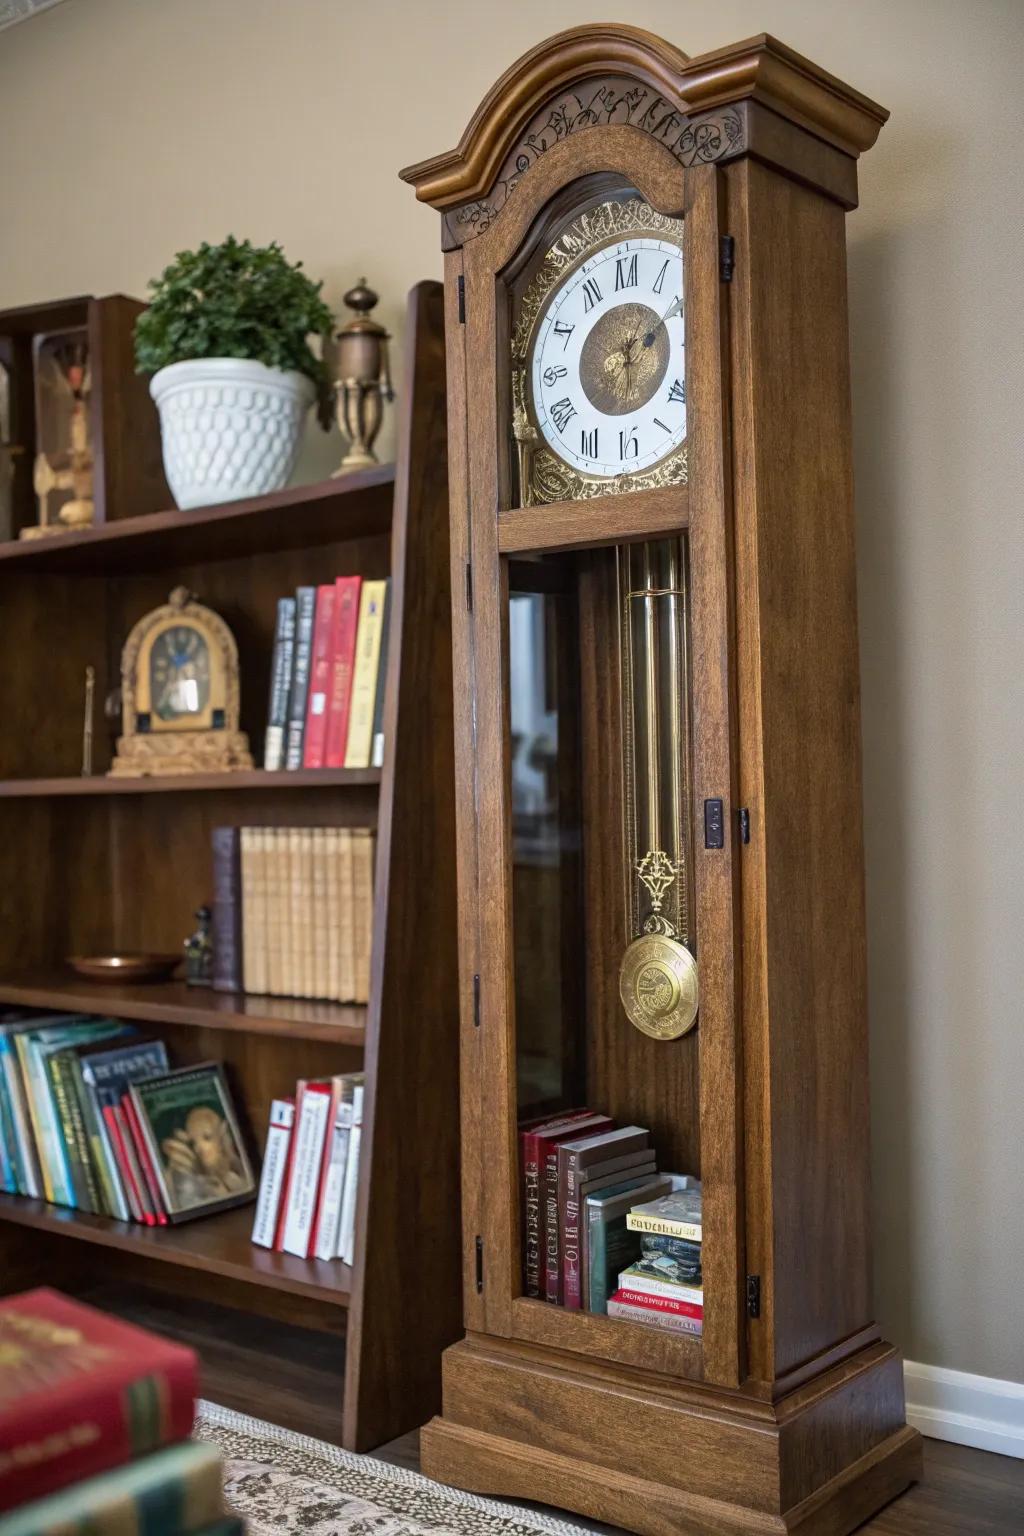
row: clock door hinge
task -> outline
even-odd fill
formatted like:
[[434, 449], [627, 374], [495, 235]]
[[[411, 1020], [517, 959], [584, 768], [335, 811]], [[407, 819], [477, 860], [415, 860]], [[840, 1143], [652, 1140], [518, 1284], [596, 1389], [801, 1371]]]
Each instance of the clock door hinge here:
[[719, 259], [720, 281], [727, 284], [732, 281], [735, 263], [735, 244], [734, 237], [730, 235], [720, 236], [719, 245]]
[[757, 1275], [748, 1275], [746, 1279], [746, 1304], [748, 1317], [752, 1319], [759, 1319], [761, 1311], [761, 1277]]
[[481, 994], [479, 973], [474, 973], [473, 980], [473, 1022], [475, 1028], [479, 1028], [481, 1023], [481, 1013], [480, 998]]
[[478, 1295], [483, 1292], [484, 1279], [483, 1258], [483, 1238], [478, 1234], [475, 1239], [476, 1290]]
[[457, 279], [458, 314], [459, 324], [464, 324], [466, 317], [465, 294], [465, 276], [460, 274]]
[[466, 562], [465, 567], [465, 577], [466, 605], [469, 612], [473, 612], [473, 591], [472, 568], [470, 562]]

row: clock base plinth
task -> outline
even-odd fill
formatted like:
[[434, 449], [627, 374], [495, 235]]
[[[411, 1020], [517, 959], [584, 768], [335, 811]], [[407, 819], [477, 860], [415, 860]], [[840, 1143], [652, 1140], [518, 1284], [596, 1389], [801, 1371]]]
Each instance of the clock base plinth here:
[[921, 1476], [922, 1437], [905, 1424], [902, 1360], [888, 1344], [873, 1344], [773, 1402], [735, 1391], [612, 1367], [574, 1363], [568, 1355], [510, 1341], [471, 1335], [446, 1351], [443, 1361], [443, 1414], [421, 1430], [421, 1465], [425, 1475], [472, 1492], [542, 1502], [649, 1536], [847, 1536]]
[[108, 777], [137, 777], [199, 774], [248, 770], [254, 767], [246, 732], [211, 731], [198, 733], [172, 732], [124, 736], [118, 738], [117, 753], [108, 772]]

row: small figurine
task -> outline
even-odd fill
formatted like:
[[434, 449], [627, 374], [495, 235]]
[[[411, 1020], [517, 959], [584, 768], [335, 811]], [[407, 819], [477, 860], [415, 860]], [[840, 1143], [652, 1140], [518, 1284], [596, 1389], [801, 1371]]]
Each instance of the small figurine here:
[[211, 986], [213, 978], [212, 912], [210, 906], [202, 905], [195, 913], [198, 928], [184, 941], [187, 985], [192, 986]]

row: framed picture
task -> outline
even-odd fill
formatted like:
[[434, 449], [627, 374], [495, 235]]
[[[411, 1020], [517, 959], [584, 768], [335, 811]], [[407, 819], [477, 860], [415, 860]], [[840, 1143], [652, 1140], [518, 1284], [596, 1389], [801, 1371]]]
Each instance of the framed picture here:
[[180, 1222], [250, 1201], [255, 1196], [256, 1184], [221, 1065], [212, 1062], [173, 1071], [132, 1084], [130, 1090], [170, 1222]]

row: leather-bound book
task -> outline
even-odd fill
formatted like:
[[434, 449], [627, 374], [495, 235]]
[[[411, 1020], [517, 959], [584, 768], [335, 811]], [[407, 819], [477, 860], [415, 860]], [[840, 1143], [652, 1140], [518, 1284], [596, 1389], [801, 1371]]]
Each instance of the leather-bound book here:
[[225, 992], [242, 991], [242, 923], [240, 829], [236, 827], [215, 827], [212, 834], [213, 894], [213, 912], [212, 933], [214, 949], [213, 974], [213, 989]]

